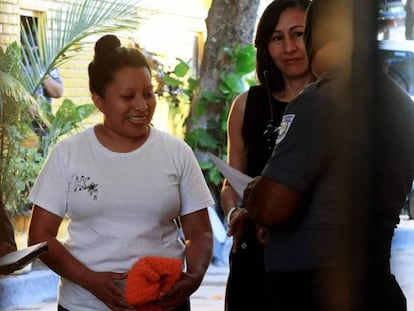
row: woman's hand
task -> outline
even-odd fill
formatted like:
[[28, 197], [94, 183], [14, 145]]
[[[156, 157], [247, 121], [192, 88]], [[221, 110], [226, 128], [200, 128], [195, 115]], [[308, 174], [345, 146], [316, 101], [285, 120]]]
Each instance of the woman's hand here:
[[168, 291], [160, 293], [159, 299], [159, 303], [163, 310], [171, 310], [176, 308], [180, 306], [185, 303], [190, 296], [192, 294], [198, 289], [201, 283], [202, 279], [198, 276], [193, 275], [183, 272], [180, 278], [176, 284]]
[[248, 218], [247, 211], [243, 208], [242, 208], [235, 210], [231, 215], [230, 221], [228, 224], [228, 228], [227, 235], [229, 236], [233, 236], [233, 242], [232, 253], [236, 253], [237, 251], [237, 247], [239, 239], [245, 229], [247, 216]]
[[134, 308], [133, 306], [129, 305], [126, 301], [124, 294], [123, 287], [116, 284], [119, 283], [126, 279], [127, 275], [126, 273], [102, 272], [93, 272], [85, 278], [85, 283], [84, 287], [88, 290], [93, 294], [112, 310], [117, 311], [122, 311], [129, 308]]

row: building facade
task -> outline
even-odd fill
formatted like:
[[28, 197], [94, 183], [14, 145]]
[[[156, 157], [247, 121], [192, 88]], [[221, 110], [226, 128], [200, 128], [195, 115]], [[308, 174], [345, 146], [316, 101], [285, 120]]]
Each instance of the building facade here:
[[[206, 37], [205, 20], [212, 0], [140, 0], [137, 7], [138, 14], [143, 17], [140, 26], [122, 37], [123, 44], [127, 45], [136, 44], [155, 54], [166, 67], [166, 69], [175, 67], [178, 58], [188, 61], [192, 64], [193, 73], [197, 74], [197, 69], [201, 60], [202, 47]], [[0, 48], [5, 48], [14, 41], [20, 41], [20, 34], [23, 28], [22, 21], [26, 19], [35, 19], [38, 24], [44, 23], [46, 17], [74, 0], [0, 0]], [[88, 85], [87, 67], [92, 58], [93, 52], [93, 45], [99, 37], [92, 36], [84, 40], [79, 46], [76, 56], [63, 65], [59, 69], [64, 85], [64, 93], [62, 98], [53, 100], [53, 107], [58, 106], [66, 97], [76, 104], [91, 103]], [[164, 103], [161, 102], [155, 119], [162, 119], [158, 123], [165, 124], [165, 114], [169, 107], [163, 107]], [[112, 0], [96, 0], [103, 2]]]

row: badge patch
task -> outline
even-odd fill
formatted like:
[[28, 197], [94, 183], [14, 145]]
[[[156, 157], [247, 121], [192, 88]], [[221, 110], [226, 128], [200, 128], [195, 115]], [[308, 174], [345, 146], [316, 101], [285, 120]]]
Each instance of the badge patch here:
[[284, 115], [279, 128], [279, 134], [276, 141], [276, 145], [280, 143], [285, 137], [295, 117], [295, 114], [288, 114]]

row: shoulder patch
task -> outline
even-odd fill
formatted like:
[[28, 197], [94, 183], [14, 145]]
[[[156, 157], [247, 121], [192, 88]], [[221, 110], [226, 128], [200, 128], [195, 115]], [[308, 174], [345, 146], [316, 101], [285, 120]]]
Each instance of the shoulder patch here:
[[287, 114], [285, 115], [284, 115], [280, 124], [279, 130], [279, 134], [276, 141], [276, 145], [280, 143], [285, 137], [295, 117], [295, 114]]

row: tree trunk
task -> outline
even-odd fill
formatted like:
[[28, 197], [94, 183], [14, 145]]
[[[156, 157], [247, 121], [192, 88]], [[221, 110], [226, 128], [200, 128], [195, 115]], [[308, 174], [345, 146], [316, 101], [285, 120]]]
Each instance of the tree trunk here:
[[[233, 71], [231, 60], [222, 48], [226, 47], [232, 50], [238, 45], [243, 48], [252, 43], [260, 0], [213, 0], [206, 20], [207, 34], [207, 38], [204, 47], [198, 86], [194, 93], [191, 105], [190, 117], [186, 122], [186, 135], [197, 132], [197, 129], [202, 129], [209, 132], [209, 134], [217, 140], [219, 149], [225, 151], [226, 141], [226, 133], [223, 129], [222, 121], [226, 118], [226, 113], [231, 99], [227, 98], [221, 102], [206, 102], [207, 107], [201, 117], [196, 114], [197, 106], [202, 98], [201, 94], [204, 92], [210, 92], [217, 93], [221, 82], [220, 77], [223, 72], [228, 73]], [[221, 184], [216, 184], [217, 181], [213, 182], [207, 177], [207, 182], [214, 197], [217, 203], [215, 207], [218, 214], [223, 218], [222, 208], [220, 206], [220, 194]], [[207, 153], [201, 148], [195, 147], [194, 150], [199, 160], [204, 161], [208, 160]], [[219, 151], [210, 149], [209, 151], [216, 153]], [[205, 176], [209, 175], [208, 168]]]
[[[199, 85], [192, 102], [193, 111], [195, 106], [199, 100], [201, 91], [217, 91], [220, 81], [220, 71], [224, 70], [231, 70], [228, 57], [223, 50], [223, 46], [233, 48], [238, 44], [242, 47], [252, 43], [255, 26], [260, 0], [213, 0], [206, 20], [207, 34], [207, 38], [204, 47], [199, 80]], [[199, 124], [187, 124], [187, 130], [191, 130], [198, 126], [204, 126], [208, 119], [217, 116], [224, 109], [223, 105], [215, 104], [208, 108], [208, 113]]]

